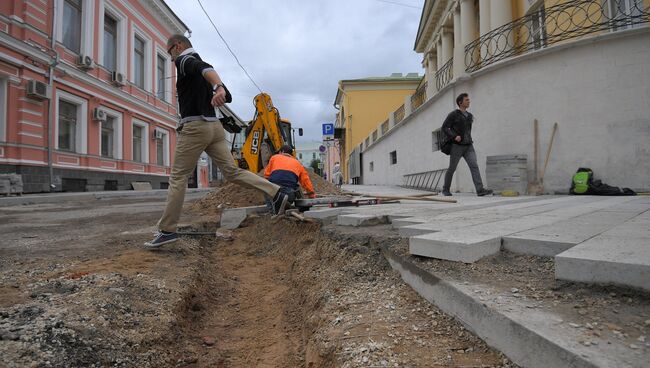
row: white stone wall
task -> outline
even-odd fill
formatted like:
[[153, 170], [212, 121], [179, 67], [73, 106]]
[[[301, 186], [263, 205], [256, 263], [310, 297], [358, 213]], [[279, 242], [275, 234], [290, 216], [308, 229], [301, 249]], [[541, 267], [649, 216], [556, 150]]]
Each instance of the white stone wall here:
[[[448, 112], [453, 109], [455, 96], [463, 91], [469, 93], [471, 100], [470, 111], [476, 116], [472, 133], [484, 182], [486, 155], [528, 154], [529, 178], [533, 179], [533, 119], [539, 120], [540, 145], [539, 164], [541, 170], [554, 122], [559, 123], [544, 182], [547, 191], [568, 192], [571, 178], [578, 167], [591, 167], [598, 178], [607, 184], [648, 191], [650, 187], [650, 29], [646, 28], [600, 36], [554, 47], [519, 57], [476, 73], [471, 78], [458, 81], [427, 102], [363, 153], [363, 183], [400, 185], [404, 174], [447, 168], [449, 157], [439, 152], [432, 152], [432, 131], [440, 127]], [[466, 192], [474, 191], [467, 165], [462, 161], [459, 165], [451, 189]], [[388, 153], [397, 150], [398, 163], [391, 166]], [[369, 163], [374, 162], [374, 172], [369, 171]]]

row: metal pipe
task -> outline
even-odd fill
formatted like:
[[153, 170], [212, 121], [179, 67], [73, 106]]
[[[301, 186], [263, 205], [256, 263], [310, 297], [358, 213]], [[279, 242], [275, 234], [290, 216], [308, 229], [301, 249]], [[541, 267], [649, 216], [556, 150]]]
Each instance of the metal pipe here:
[[50, 98], [48, 104], [48, 124], [47, 145], [48, 161], [49, 183], [49, 191], [51, 192], [55, 189], [53, 167], [53, 148], [52, 148], [54, 116], [54, 105], [53, 101], [54, 97], [54, 88], [53, 83], [55, 68], [59, 62], [59, 55], [56, 49], [56, 39], [55, 35], [56, 31], [56, 22], [57, 18], [56, 7], [56, 1], [54, 1], [52, 15], [53, 13], [51, 40], [51, 48], [54, 53], [54, 57], [49, 67], [48, 85], [50, 90]]

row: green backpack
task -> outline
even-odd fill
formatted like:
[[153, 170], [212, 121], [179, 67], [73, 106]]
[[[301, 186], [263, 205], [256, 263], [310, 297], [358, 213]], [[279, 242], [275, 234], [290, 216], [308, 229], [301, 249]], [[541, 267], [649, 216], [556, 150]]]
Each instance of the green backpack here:
[[591, 169], [587, 168], [579, 168], [577, 172], [573, 175], [571, 189], [571, 194], [587, 194], [593, 177], [593, 173]]

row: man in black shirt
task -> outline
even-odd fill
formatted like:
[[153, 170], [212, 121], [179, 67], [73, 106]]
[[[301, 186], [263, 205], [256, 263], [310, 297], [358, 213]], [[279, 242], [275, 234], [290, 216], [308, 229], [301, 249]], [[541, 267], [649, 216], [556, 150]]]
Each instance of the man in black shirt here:
[[464, 158], [469, 167], [474, 185], [478, 196], [482, 196], [492, 194], [493, 190], [484, 189], [477, 162], [476, 153], [473, 146], [473, 141], [471, 135], [471, 131], [473, 120], [473, 115], [467, 111], [470, 104], [470, 100], [467, 93], [462, 93], [456, 99], [458, 109], [451, 112], [444, 121], [442, 128], [443, 133], [452, 141], [452, 146], [450, 156], [450, 164], [445, 176], [442, 194], [446, 196], [451, 196], [450, 188], [453, 176], [461, 157]]
[[225, 132], [215, 109], [227, 102], [227, 93], [222, 81], [211, 65], [201, 60], [200, 56], [194, 51], [190, 42], [185, 36], [176, 34], [171, 36], [167, 43], [167, 49], [176, 67], [177, 91], [179, 105], [180, 119], [177, 130], [178, 136], [170, 178], [166, 208], [158, 224], [159, 231], [152, 241], [145, 243], [145, 246], [153, 248], [178, 240], [177, 224], [181, 214], [188, 178], [194, 169], [201, 153], [205, 151], [219, 168], [227, 180], [248, 187], [260, 190], [273, 199], [273, 214], [282, 214], [287, 206], [288, 195], [280, 190], [280, 187], [246, 170], [236, 167], [225, 137]]

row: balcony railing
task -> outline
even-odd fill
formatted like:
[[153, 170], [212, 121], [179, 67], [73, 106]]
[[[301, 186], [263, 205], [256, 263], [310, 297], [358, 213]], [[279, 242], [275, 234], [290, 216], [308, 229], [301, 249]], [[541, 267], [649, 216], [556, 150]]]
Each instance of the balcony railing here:
[[[519, 55], [528, 51], [543, 48], [564, 41], [595, 33], [607, 31], [614, 31], [631, 28], [644, 24], [650, 23], [650, 1], [630, 0], [574, 0], [541, 9], [491, 31], [466, 46], [465, 51], [465, 63], [467, 72], [472, 72], [515, 55]], [[445, 69], [444, 66], [436, 75], [437, 83], [441, 78], [437, 75]]]
[[416, 109], [423, 104], [426, 100], [426, 94], [427, 82], [425, 82], [425, 83], [421, 85], [411, 97], [411, 102], [412, 110]]
[[394, 113], [394, 123], [395, 125], [402, 121], [404, 119], [405, 115], [405, 109], [404, 105], [401, 105]]
[[436, 76], [436, 86], [438, 91], [450, 83], [453, 78], [453, 57], [448, 62], [443, 65], [436, 73], [435, 78]]

